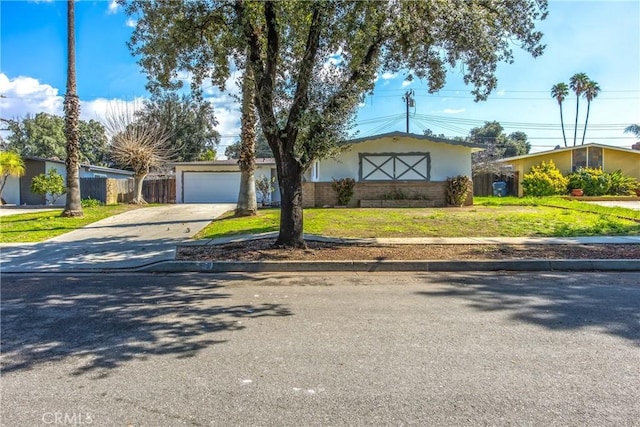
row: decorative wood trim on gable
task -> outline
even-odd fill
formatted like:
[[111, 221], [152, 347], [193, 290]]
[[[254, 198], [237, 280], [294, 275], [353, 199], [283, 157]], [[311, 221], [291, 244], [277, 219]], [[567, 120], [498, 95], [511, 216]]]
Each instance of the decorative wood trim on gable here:
[[410, 153], [359, 153], [359, 181], [430, 181], [431, 165], [430, 153], [420, 152], [412, 152]]

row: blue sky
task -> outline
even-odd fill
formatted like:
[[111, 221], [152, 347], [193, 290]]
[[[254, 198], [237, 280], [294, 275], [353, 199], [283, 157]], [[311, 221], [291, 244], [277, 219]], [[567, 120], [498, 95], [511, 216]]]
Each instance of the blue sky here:
[[[403, 73], [380, 75], [373, 96], [366, 97], [356, 120], [359, 136], [405, 129], [403, 93], [411, 89], [415, 91], [416, 106], [410, 110], [410, 131], [420, 134], [425, 127], [448, 136], [466, 136], [471, 128], [492, 120], [500, 121], [508, 132], [520, 130], [528, 134], [534, 151], [546, 150], [562, 143], [558, 105], [548, 94], [552, 85], [562, 81], [568, 83], [570, 76], [577, 72], [584, 72], [601, 86], [602, 92], [592, 103], [586, 142], [596, 142], [629, 148], [635, 139], [622, 131], [627, 125], [640, 122], [640, 1], [551, 1], [549, 6], [549, 17], [537, 27], [545, 34], [546, 51], [542, 57], [534, 59], [524, 52], [516, 50], [515, 64], [501, 64], [498, 69], [498, 90], [485, 102], [475, 103], [457, 70], [450, 70], [447, 84], [439, 93], [429, 94], [421, 81], [406, 82]], [[0, 94], [0, 117], [14, 118], [43, 111], [62, 115], [62, 96], [66, 82], [66, 3], [59, 1], [4, 1], [0, 1]], [[145, 89], [146, 78], [126, 46], [134, 24], [113, 1], [79, 1], [76, 6], [76, 35], [78, 90], [82, 103], [82, 118], [101, 119], [112, 100], [138, 102], [149, 95]], [[224, 147], [238, 139], [240, 110], [230, 94], [211, 89], [206, 94], [214, 105], [223, 137], [219, 153], [224, 153]], [[564, 109], [567, 135], [572, 137], [575, 114], [575, 95], [566, 101]], [[583, 125], [586, 102], [581, 102], [579, 126]], [[237, 93], [237, 88], [231, 84], [227, 90]]]

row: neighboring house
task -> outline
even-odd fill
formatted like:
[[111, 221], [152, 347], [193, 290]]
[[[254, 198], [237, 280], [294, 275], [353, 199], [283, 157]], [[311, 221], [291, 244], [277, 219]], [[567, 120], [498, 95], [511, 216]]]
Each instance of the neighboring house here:
[[640, 149], [629, 149], [593, 143], [583, 145], [564, 148], [501, 159], [503, 163], [511, 165], [519, 178], [518, 187], [518, 195], [523, 196], [521, 181], [524, 175], [530, 171], [531, 167], [539, 164], [544, 161], [552, 160], [563, 174], [567, 175], [581, 167], [600, 168], [607, 172], [621, 170], [623, 174], [634, 177], [640, 181]]
[[[460, 175], [471, 176], [471, 153], [484, 149], [481, 145], [397, 132], [395, 132], [348, 141], [343, 150], [336, 158], [317, 161], [305, 174], [303, 188], [303, 203], [305, 207], [336, 205], [337, 198], [332, 186], [333, 179], [352, 178], [357, 182], [350, 206], [361, 206], [360, 200], [381, 199], [390, 194], [401, 192], [411, 197], [428, 199], [433, 206], [445, 206], [445, 184], [448, 177]], [[236, 159], [223, 161], [176, 163], [169, 165], [175, 167], [177, 203], [226, 202], [237, 202], [240, 182], [240, 171]], [[276, 167], [273, 159], [258, 159], [255, 176], [276, 177]], [[273, 202], [279, 202], [279, 191], [276, 183], [276, 189], [271, 197]], [[466, 202], [472, 204], [472, 194]]]
[[[345, 151], [335, 158], [322, 160], [315, 163], [306, 174], [307, 181], [304, 185], [303, 197], [305, 206], [323, 206], [336, 204], [337, 196], [332, 187], [333, 179], [353, 178], [356, 182], [350, 206], [363, 206], [362, 200], [382, 199], [401, 192], [410, 197], [427, 199], [432, 206], [445, 206], [445, 187], [447, 178], [459, 175], [471, 176], [471, 153], [485, 149], [482, 145], [402, 132], [392, 132], [348, 141]], [[465, 204], [473, 204], [472, 191]]]
[[[239, 195], [241, 172], [236, 159], [225, 160], [171, 163], [167, 166], [175, 168], [176, 186], [176, 203], [236, 203]], [[276, 176], [275, 159], [256, 159], [255, 179], [263, 175], [271, 178]], [[279, 191], [276, 186], [271, 202], [279, 202]]]
[[[46, 159], [31, 157], [24, 158], [25, 170], [25, 174], [19, 178], [10, 177], [3, 191], [2, 197], [8, 204], [25, 205], [42, 205], [46, 203], [46, 197], [31, 192], [30, 188], [32, 180], [37, 175], [46, 173], [53, 168], [66, 180], [66, 169], [64, 161]], [[108, 178], [125, 179], [133, 177], [133, 172], [110, 168], [85, 164], [81, 164], [79, 168], [79, 178]], [[56, 205], [64, 205], [67, 197], [63, 195], [56, 201]]]

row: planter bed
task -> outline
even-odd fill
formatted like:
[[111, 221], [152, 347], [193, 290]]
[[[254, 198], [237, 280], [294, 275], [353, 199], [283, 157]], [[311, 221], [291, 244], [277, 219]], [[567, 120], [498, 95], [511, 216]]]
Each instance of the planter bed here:
[[413, 200], [409, 199], [395, 200], [373, 199], [360, 200], [360, 208], [411, 208], [432, 207], [436, 207], [436, 202], [431, 200]]

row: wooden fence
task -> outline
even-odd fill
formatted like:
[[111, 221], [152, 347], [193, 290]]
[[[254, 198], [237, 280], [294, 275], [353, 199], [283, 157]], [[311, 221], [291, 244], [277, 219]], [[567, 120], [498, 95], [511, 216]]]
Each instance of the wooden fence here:
[[[92, 198], [98, 200], [105, 204], [126, 203], [130, 202], [133, 198], [135, 193], [135, 181], [133, 178], [125, 179], [101, 178], [80, 178], [81, 199]], [[176, 189], [175, 178], [165, 178], [167, 179], [145, 180], [143, 183], [143, 198], [149, 203], [163, 203], [161, 204], [175, 203], [176, 197]]]
[[498, 175], [490, 174], [479, 174], [473, 176], [473, 195], [478, 197], [487, 196], [493, 196], [493, 188], [492, 184], [497, 181], [501, 181], [506, 182], [507, 196], [518, 196], [518, 175], [516, 171], [513, 176]]

